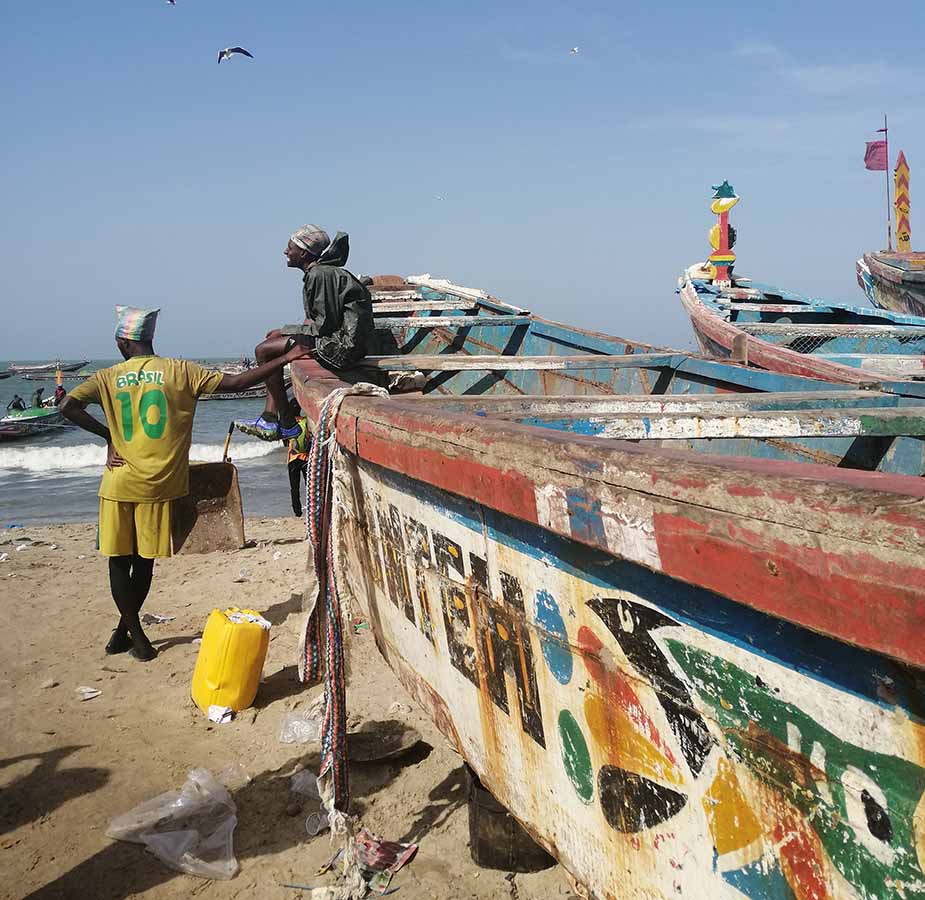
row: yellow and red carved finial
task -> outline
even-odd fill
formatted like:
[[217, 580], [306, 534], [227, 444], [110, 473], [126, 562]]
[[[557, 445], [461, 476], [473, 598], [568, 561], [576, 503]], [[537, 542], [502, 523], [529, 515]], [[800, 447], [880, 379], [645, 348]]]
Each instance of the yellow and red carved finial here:
[[728, 222], [729, 210], [739, 202], [739, 198], [726, 180], [720, 186], [713, 186], [714, 192], [710, 211], [719, 216], [719, 222], [710, 230], [709, 237], [713, 250], [708, 259], [714, 284], [727, 287], [731, 285], [730, 270], [735, 262], [736, 257], [731, 248], [734, 241], [730, 241], [730, 230]]
[[909, 191], [910, 173], [909, 167], [903, 152], [900, 151], [894, 173], [894, 203], [896, 223], [897, 251], [903, 252], [911, 250], [910, 203]]

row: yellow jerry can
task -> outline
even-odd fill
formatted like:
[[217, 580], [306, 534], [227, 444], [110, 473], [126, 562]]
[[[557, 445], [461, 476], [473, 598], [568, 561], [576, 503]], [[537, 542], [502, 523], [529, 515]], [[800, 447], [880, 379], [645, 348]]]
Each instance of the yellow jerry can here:
[[192, 680], [191, 696], [198, 708], [207, 714], [210, 706], [229, 707], [236, 713], [250, 706], [255, 698], [268, 648], [270, 623], [254, 610], [233, 607], [222, 611], [214, 608], [207, 621]]

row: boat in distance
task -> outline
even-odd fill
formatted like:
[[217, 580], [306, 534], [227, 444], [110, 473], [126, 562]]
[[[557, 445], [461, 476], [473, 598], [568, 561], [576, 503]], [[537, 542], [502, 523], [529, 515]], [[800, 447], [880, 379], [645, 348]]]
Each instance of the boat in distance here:
[[689, 267], [679, 279], [678, 290], [682, 306], [690, 319], [698, 343], [706, 354], [720, 358], [734, 358], [763, 369], [856, 385], [878, 385], [881, 389], [911, 396], [925, 397], [925, 319], [880, 309], [823, 301], [740, 277], [733, 277], [729, 286], [712, 283], [708, 266], [697, 265]]
[[[925, 252], [884, 252], [867, 253], [857, 264], [857, 275], [862, 287], [874, 305], [880, 308], [908, 315], [925, 317]], [[866, 282], [870, 287], [868, 291]]]
[[30, 407], [24, 410], [9, 410], [0, 419], [0, 441], [19, 439], [48, 434], [51, 430], [63, 427], [67, 424], [58, 409], [43, 407]]
[[[416, 391], [386, 396], [346, 394], [335, 423], [333, 516], [337, 582], [364, 609], [384, 658], [489, 790], [596, 898], [925, 898], [925, 725], [925, 641], [925, 485], [916, 467], [884, 472], [859, 446], [908, 439], [903, 456], [924, 436], [917, 398], [711, 360], [551, 322], [478, 291], [421, 276], [372, 286], [379, 351], [348, 379], [394, 382], [401, 373], [415, 374]], [[332, 390], [349, 385], [309, 360], [292, 363], [294, 391], [310, 420], [315, 420]], [[795, 444], [820, 451], [813, 463], [791, 454]], [[721, 456], [706, 449], [711, 441], [728, 442]]]
[[77, 372], [89, 363], [89, 359], [84, 359], [76, 362], [62, 363], [60, 361], [35, 364], [26, 364], [10, 363], [9, 370], [15, 374], [24, 375], [50, 374], [53, 375], [58, 371], [65, 373]]

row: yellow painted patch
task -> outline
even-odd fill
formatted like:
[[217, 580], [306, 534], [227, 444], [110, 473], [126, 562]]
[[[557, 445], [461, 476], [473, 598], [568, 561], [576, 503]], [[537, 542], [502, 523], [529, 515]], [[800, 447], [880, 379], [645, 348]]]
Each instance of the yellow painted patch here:
[[503, 640], [508, 641], [510, 637], [509, 633], [503, 624], [499, 622], [496, 625], [496, 629], [498, 633]]
[[742, 849], [758, 839], [762, 833], [762, 828], [757, 818], [748, 805], [739, 785], [732, 765], [726, 758], [719, 758], [717, 773], [702, 802], [706, 815], [714, 845], [719, 855]]
[[454, 604], [457, 609], [460, 610], [464, 609], [465, 605], [464, 601], [460, 595], [456, 594], [453, 599], [454, 599]]
[[601, 748], [611, 764], [661, 783], [683, 785], [683, 777], [678, 769], [640, 729], [621, 707], [608, 703], [598, 694], [588, 693], [585, 698], [584, 709], [587, 722], [594, 740]]

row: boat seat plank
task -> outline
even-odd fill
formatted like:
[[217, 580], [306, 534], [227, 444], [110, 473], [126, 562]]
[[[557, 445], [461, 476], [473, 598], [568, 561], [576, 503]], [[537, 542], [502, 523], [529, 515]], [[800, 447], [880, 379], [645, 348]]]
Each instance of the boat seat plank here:
[[531, 317], [527, 315], [491, 315], [452, 316], [388, 317], [374, 320], [375, 328], [380, 329], [403, 327], [432, 328], [439, 327], [471, 327], [524, 325], [531, 323]]
[[363, 359], [361, 365], [389, 371], [517, 371], [592, 369], [619, 367], [654, 367], [671, 365], [678, 359], [676, 354], [641, 354], [611, 355], [601, 354], [562, 356], [535, 356], [469, 355], [453, 354], [425, 356], [419, 355], [370, 356]]
[[374, 303], [372, 308], [374, 315], [387, 312], [413, 312], [425, 310], [469, 310], [474, 311], [478, 308], [477, 303], [469, 300], [451, 301], [407, 301], [399, 302], [387, 300]]
[[640, 440], [663, 439], [738, 438], [897, 437], [902, 436], [925, 438], [925, 405], [903, 410], [887, 409], [793, 410], [782, 411], [764, 410], [733, 410], [704, 413], [653, 413], [638, 411], [609, 415], [566, 415], [518, 417], [517, 421], [522, 424], [552, 427], [603, 438]]
[[925, 327], [916, 327], [902, 324], [884, 325], [876, 325], [864, 323], [847, 324], [835, 323], [743, 323], [735, 322], [735, 326], [742, 331], [751, 334], [786, 334], [796, 336], [837, 336], [841, 335], [860, 336], [882, 336], [925, 337]]

